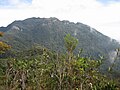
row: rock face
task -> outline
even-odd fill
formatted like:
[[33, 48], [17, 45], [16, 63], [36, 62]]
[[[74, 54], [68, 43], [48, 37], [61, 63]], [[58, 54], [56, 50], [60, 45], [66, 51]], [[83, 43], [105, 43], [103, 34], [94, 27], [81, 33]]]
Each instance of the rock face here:
[[57, 50], [61, 52], [63, 52], [65, 51], [64, 44], [64, 38], [65, 34], [69, 33], [73, 36], [78, 39], [79, 43], [77, 47], [75, 52], [77, 52], [81, 47], [83, 50], [83, 55], [86, 56], [93, 56], [97, 57], [100, 55], [108, 55], [109, 52], [113, 51], [117, 48], [120, 47], [119, 43], [117, 41], [110, 38], [102, 34], [93, 28], [87, 25], [85, 25], [81, 23], [75, 23], [64, 20], [65, 21], [60, 21], [59, 19], [55, 18], [29, 18], [22, 21], [15, 21], [7, 26], [8, 27], [1, 27], [0, 30], [1, 31], [5, 33], [4, 37], [2, 38], [1, 39], [11, 45], [14, 50], [19, 50], [31, 48], [33, 46], [41, 45], [53, 50]]

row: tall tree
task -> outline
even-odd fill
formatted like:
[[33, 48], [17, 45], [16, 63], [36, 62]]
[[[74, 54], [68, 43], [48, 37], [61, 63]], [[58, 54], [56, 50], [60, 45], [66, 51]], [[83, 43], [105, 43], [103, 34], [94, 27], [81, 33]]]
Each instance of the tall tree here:
[[68, 55], [68, 60], [70, 61], [72, 57], [73, 53], [73, 51], [76, 47], [78, 43], [78, 40], [70, 35], [71, 34], [67, 34], [64, 38], [65, 47], [66, 47]]

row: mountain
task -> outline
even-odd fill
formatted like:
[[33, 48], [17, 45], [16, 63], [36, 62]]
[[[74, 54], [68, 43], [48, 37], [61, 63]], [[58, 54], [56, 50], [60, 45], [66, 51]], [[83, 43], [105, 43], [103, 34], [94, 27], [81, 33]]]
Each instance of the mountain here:
[[76, 52], [78, 52], [80, 48], [83, 49], [83, 56], [93, 56], [98, 57], [99, 55], [103, 55], [108, 56], [108, 53], [115, 50], [116, 48], [120, 47], [119, 43], [115, 40], [108, 37], [99, 32], [93, 28], [89, 26], [78, 22], [79, 23], [76, 23], [70, 22], [66, 20], [60, 21], [59, 19], [55, 18], [28, 18], [28, 19], [16, 21], [13, 22], [6, 27], [0, 27], [0, 31], [4, 32], [4, 37], [2, 38], [0, 38], [1, 39], [12, 46], [12, 49], [18, 51], [24, 50], [30, 48], [34, 46], [43, 46], [48, 48], [52, 50], [56, 50], [60, 52], [64, 52], [65, 51], [64, 42], [64, 36], [69, 33], [73, 36], [78, 39], [79, 43], [75, 51]]

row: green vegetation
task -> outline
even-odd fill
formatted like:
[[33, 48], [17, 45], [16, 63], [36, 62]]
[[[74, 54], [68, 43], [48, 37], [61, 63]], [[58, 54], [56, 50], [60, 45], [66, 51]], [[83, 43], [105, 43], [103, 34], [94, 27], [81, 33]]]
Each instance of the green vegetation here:
[[28, 19], [17, 21], [15, 21], [7, 26], [8, 27], [0, 27], [0, 31], [4, 32], [5, 34], [1, 39], [11, 45], [13, 50], [16, 51], [26, 50], [29, 49], [34, 46], [35, 47], [38, 45], [49, 48], [51, 50], [57, 51], [57, 50], [63, 53], [64, 52], [65, 52], [64, 42], [64, 38], [65, 34], [69, 34], [68, 33], [77, 38], [78, 42], [79, 42], [75, 50], [74, 51], [75, 53], [79, 52], [79, 48], [83, 49], [81, 56], [88, 57], [92, 57], [95, 59], [99, 57], [100, 54], [100, 56], [104, 56], [107, 58], [110, 56], [108, 55], [110, 52], [115, 50], [115, 49], [120, 47], [120, 45], [117, 41], [106, 36], [102, 34], [96, 30], [87, 25], [80, 23], [75, 23], [67, 21], [61, 21], [56, 18], [28, 18]]
[[[110, 58], [108, 57], [112, 56], [110, 54], [112, 51], [113, 53], [115, 49], [120, 47], [120, 45], [117, 41], [106, 36], [102, 34], [93, 28], [90, 27], [90, 26], [80, 23], [75, 23], [63, 20], [63, 21], [58, 20], [60, 19], [54, 18], [28, 18], [28, 19], [17, 21], [15, 21], [7, 26], [8, 27], [0, 27], [0, 31], [3, 32], [4, 32], [4, 34], [2, 38], [0, 38], [0, 41], [4, 41], [6, 44], [11, 45], [12, 48], [11, 48], [8, 53], [7, 51], [4, 55], [3, 51], [3, 49], [1, 53], [3, 53], [0, 57], [13, 57], [11, 58], [18, 56], [20, 57], [25, 55], [25, 57], [29, 57], [30, 55], [27, 56], [28, 52], [31, 50], [31, 55], [35, 55], [36, 53], [41, 55], [38, 50], [34, 53], [32, 53], [36, 47], [40, 46], [41, 49], [40, 52], [42, 51], [42, 48], [46, 48], [50, 51], [52, 51], [62, 53], [69, 53], [70, 57], [71, 56], [68, 60], [69, 61], [70, 60], [72, 56], [77, 56], [77, 55], [79, 52], [80, 49], [83, 52], [79, 55], [82, 57], [90, 58], [96, 60], [100, 58], [102, 55], [104, 58], [104, 65], [102, 65], [102, 69], [101, 71], [105, 73], [107, 72], [108, 68], [111, 64]], [[78, 45], [76, 47], [76, 45], [71, 49], [75, 49], [73, 52], [66, 49], [69, 49], [66, 47], [67, 43], [65, 45], [64, 38], [65, 34], [69, 34], [68, 33], [78, 39], [77, 40], [77, 41], [70, 42], [70, 43], [74, 43], [74, 42]], [[115, 71], [114, 74], [115, 75], [119, 76], [120, 75], [119, 70], [120, 72], [120, 61], [118, 60], [116, 60], [113, 70]], [[1, 48], [1, 47], [5, 46], [4, 50], [6, 51], [7, 45], [4, 44], [0, 42], [0, 50]], [[76, 42], [81, 42], [77, 44]], [[21, 53], [18, 52], [23, 52]]]
[[[0, 54], [5, 53], [5, 50], [6, 52], [9, 48], [10, 50], [10, 46], [5, 43], [2, 41], [0, 41]], [[4, 36], [3, 35], [2, 31], [1, 33], [0, 31], [0, 37]]]
[[65, 54], [57, 52], [53, 52], [46, 48], [42, 47], [33, 48], [30, 50], [17, 53], [18, 54], [14, 57], [4, 58], [0, 59], [0, 90], [118, 90], [120, 89], [119, 84], [117, 81], [110, 78], [104, 75], [103, 75], [99, 72], [99, 68], [102, 63], [101, 64], [101, 60], [93, 60], [89, 58], [82, 57], [78, 54], [80, 53], [74, 55], [74, 53], [73, 52], [78, 43], [78, 40], [73, 37], [69, 34], [67, 34], [64, 39], [66, 49], [66, 53]]

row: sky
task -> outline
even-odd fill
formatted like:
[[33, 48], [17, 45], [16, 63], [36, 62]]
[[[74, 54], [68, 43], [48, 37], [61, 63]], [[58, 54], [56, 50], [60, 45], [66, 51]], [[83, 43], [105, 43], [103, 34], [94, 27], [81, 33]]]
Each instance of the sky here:
[[0, 27], [9, 25], [11, 23], [16, 20], [23, 20], [27, 18], [34, 17], [47, 18], [51, 17], [55, 17], [61, 20], [68, 20], [72, 22], [80, 22], [88, 25], [96, 29], [100, 32], [112, 38], [120, 41], [120, 0], [0, 0]]

